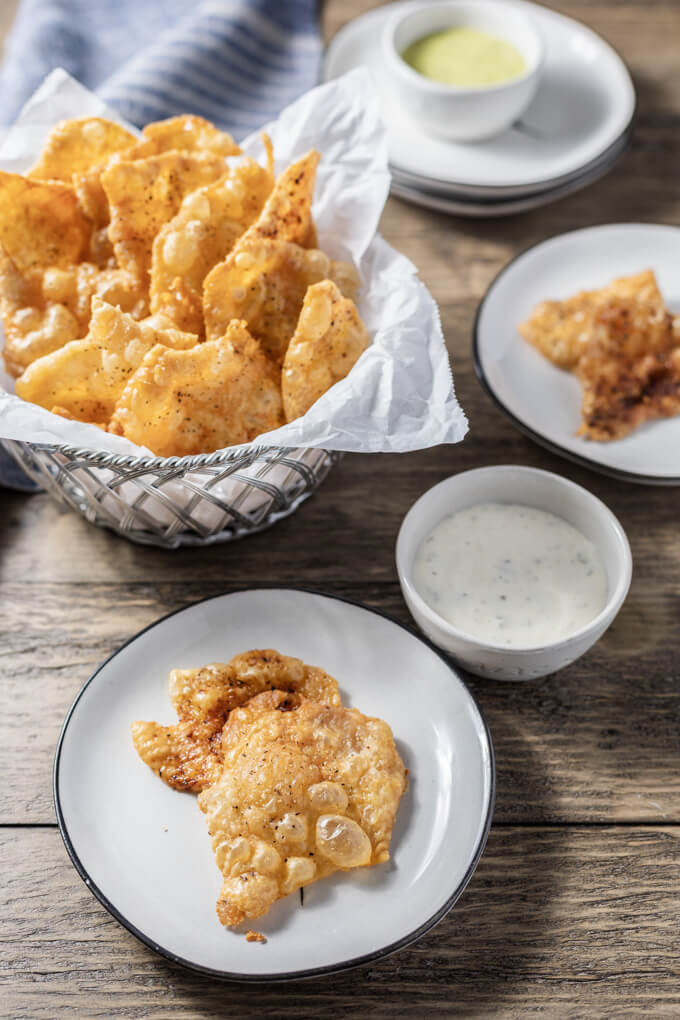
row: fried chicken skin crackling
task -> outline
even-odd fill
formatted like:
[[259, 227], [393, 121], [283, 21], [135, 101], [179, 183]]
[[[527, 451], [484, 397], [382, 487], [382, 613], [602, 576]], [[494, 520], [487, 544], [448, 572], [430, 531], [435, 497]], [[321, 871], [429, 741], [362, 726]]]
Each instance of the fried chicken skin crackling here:
[[340, 697], [336, 681], [322, 670], [305, 664], [299, 659], [282, 655], [274, 650], [254, 650], [236, 656], [228, 663], [213, 663], [197, 669], [172, 670], [169, 680], [169, 695], [179, 720], [177, 724], [168, 726], [155, 722], [138, 721], [132, 724], [133, 743], [142, 760], [168, 785], [178, 791], [199, 792], [219, 777], [222, 763], [221, 735], [223, 727], [233, 709], [243, 705], [256, 695], [274, 690], [289, 694], [298, 693], [311, 700], [334, 706], [340, 706]]
[[226, 927], [264, 915], [276, 900], [335, 872], [388, 861], [392, 831], [399, 801], [407, 786], [406, 772], [387, 724], [353, 709], [324, 705], [273, 690], [258, 696], [231, 714], [222, 736], [223, 764], [219, 778], [199, 795], [199, 806], [205, 812], [218, 867], [225, 879], [217, 903], [218, 918]]

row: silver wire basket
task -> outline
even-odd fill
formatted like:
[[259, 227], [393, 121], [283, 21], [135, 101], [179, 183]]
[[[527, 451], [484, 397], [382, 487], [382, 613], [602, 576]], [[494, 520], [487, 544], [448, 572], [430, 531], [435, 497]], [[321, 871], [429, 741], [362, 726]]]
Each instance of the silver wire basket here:
[[342, 454], [319, 449], [259, 447], [178, 458], [122, 456], [64, 445], [40, 444], [4, 439], [0, 441], [27, 474], [54, 498], [81, 514], [88, 522], [111, 529], [133, 542], [167, 548], [202, 545], [236, 539], [261, 530], [294, 512], [323, 480]]

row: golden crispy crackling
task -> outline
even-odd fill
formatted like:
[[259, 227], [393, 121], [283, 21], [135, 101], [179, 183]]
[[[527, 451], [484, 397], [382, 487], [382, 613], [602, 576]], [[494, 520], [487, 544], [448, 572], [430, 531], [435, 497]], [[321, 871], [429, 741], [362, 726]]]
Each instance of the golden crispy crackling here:
[[131, 159], [140, 159], [158, 155], [167, 151], [190, 152], [208, 152], [223, 157], [239, 155], [242, 151], [231, 135], [216, 128], [210, 121], [196, 115], [181, 115], [165, 120], [151, 123], [142, 130], [143, 138], [139, 140], [131, 154]]
[[337, 871], [375, 864], [389, 860], [389, 846], [399, 801], [407, 786], [406, 771], [395, 746], [390, 727], [381, 720], [365, 716], [357, 710], [319, 704], [279, 692], [267, 692], [231, 713], [223, 732], [222, 745], [224, 760], [219, 778], [199, 795], [199, 806], [205, 812], [217, 863], [224, 878], [216, 909], [221, 922], [229, 927], [264, 915], [276, 900]]
[[180, 329], [204, 335], [202, 300], [204, 279], [211, 269], [225, 258], [246, 229], [257, 217], [271, 191], [273, 180], [271, 173], [253, 160], [244, 158], [222, 178], [191, 193], [185, 198], [177, 215], [158, 232], [153, 244], [150, 297], [152, 311], [161, 311], [172, 319]]
[[563, 301], [545, 301], [538, 305], [527, 320], [518, 327], [521, 336], [557, 365], [562, 368], [573, 369], [591, 338], [596, 313], [611, 300], [627, 300], [632, 299], [657, 308], [661, 312], [666, 310], [653, 270], [646, 270], [638, 274], [617, 279], [607, 286], [598, 290], [581, 292]]
[[255, 239], [275, 240], [291, 242], [304, 246], [311, 246], [317, 243], [311, 210], [317, 167], [320, 157], [318, 151], [312, 150], [286, 169], [279, 177], [259, 217], [244, 236], [244, 241]]
[[116, 267], [116, 261], [108, 230], [110, 223], [110, 210], [108, 200], [101, 181], [102, 175], [115, 156], [111, 160], [107, 160], [96, 166], [73, 175], [73, 185], [81, 208], [92, 224], [92, 230], [89, 246], [88, 259], [100, 267]]
[[0, 244], [0, 308], [5, 336], [3, 356], [8, 372], [18, 376], [34, 361], [85, 335], [89, 325], [92, 299], [95, 294], [139, 319], [148, 311], [146, 299], [136, 283], [125, 271], [118, 269], [101, 269], [87, 262], [65, 268], [53, 267], [20, 270]]
[[108, 422], [129, 378], [141, 362], [145, 354], [157, 344], [178, 349], [188, 349], [198, 342], [196, 335], [179, 332], [172, 324], [170, 329], [157, 328], [155, 322], [139, 322], [95, 296], [92, 301], [92, 314], [88, 335], [80, 340], [74, 340], [57, 350], [34, 361], [17, 381], [16, 392], [21, 398], [49, 409], [59, 408], [58, 414], [66, 411], [69, 418], [99, 424]]
[[98, 117], [84, 117], [62, 121], [53, 128], [48, 137], [40, 157], [27, 176], [35, 180], [50, 180], [71, 183], [74, 174], [79, 174], [105, 161], [112, 155], [123, 153], [137, 143], [137, 138], [120, 124]]
[[286, 420], [290, 422], [302, 415], [336, 382], [346, 376], [369, 344], [369, 336], [353, 301], [344, 297], [336, 285], [329, 279], [308, 287], [295, 332], [286, 351], [282, 369], [282, 395]]
[[278, 375], [246, 328], [245, 323], [233, 320], [222, 339], [204, 342], [187, 351], [174, 351], [158, 345], [148, 353], [120, 396], [110, 423], [110, 430], [148, 447], [159, 456], [169, 457], [211, 452], [228, 446], [249, 442], [262, 433], [275, 429], [283, 423], [283, 409]]
[[153, 242], [160, 229], [177, 214], [186, 195], [200, 187], [225, 175], [227, 168], [222, 157], [208, 153], [185, 153], [170, 151], [144, 159], [113, 161], [101, 175], [101, 181], [110, 209], [109, 235], [119, 265], [148, 285], [148, 274], [151, 264]]
[[30, 180], [20, 175], [0, 171], [0, 243], [20, 272], [38, 267], [43, 268], [50, 267], [65, 268], [79, 262], [87, 250], [91, 232], [91, 224], [81, 210], [73, 186], [59, 182]]
[[582, 384], [582, 423], [577, 433], [590, 440], [607, 441], [622, 438], [644, 422], [680, 414], [680, 319], [674, 319], [667, 311], [653, 271], [647, 270], [633, 276], [617, 279], [601, 290], [580, 293], [562, 302], [549, 301], [537, 306], [530, 318], [519, 327], [520, 333], [559, 366], [573, 371]]
[[198, 669], [175, 670], [170, 674], [169, 693], [179, 721], [176, 725], [164, 726], [155, 722], [135, 722], [132, 727], [133, 742], [141, 758], [166, 784], [179, 791], [199, 792], [219, 776], [222, 764], [222, 730], [230, 713], [256, 695], [275, 689], [287, 695], [300, 694], [309, 699], [336, 706], [341, 702], [336, 681], [322, 670], [270, 649], [250, 651], [236, 656], [228, 663], [214, 663]]
[[355, 294], [359, 276], [349, 263], [335, 263], [322, 251], [303, 248], [297, 244], [276, 240], [264, 240], [251, 237], [250, 241], [242, 239], [225, 261], [217, 265], [206, 277], [203, 294], [203, 303], [206, 334], [209, 339], [223, 335], [230, 321], [235, 318], [245, 320], [251, 333], [260, 342], [265, 353], [276, 365], [280, 365], [297, 324], [307, 288], [311, 285], [327, 278], [337, 281], [341, 288]]
[[579, 434], [591, 440], [606, 441], [622, 438], [644, 422], [680, 414], [680, 318], [676, 319], [656, 304], [626, 299], [612, 299], [596, 313], [594, 320], [592, 337], [580, 359], [576, 371], [583, 388], [582, 421]]

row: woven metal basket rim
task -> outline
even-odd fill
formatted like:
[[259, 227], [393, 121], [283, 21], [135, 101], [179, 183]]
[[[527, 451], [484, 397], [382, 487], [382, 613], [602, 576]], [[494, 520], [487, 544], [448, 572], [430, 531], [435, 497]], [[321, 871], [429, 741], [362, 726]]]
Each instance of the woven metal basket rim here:
[[93, 466], [101, 468], [133, 468], [155, 470], [189, 471], [204, 467], [212, 467], [241, 460], [245, 457], [251, 460], [274, 454], [285, 456], [302, 447], [288, 446], [273, 446], [261, 445], [230, 448], [212, 453], [169, 458], [157, 457], [137, 457], [133, 455], [122, 455], [65, 444], [38, 443], [19, 440], [22, 445], [63, 455], [69, 459], [75, 459], [88, 462]]

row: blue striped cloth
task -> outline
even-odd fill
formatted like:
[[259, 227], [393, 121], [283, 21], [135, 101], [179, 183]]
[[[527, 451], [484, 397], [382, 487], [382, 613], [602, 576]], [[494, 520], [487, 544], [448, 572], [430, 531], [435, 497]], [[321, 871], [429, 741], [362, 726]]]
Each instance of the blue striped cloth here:
[[[23, 0], [6, 45], [4, 65], [0, 69], [0, 126], [8, 127], [48, 72], [61, 66], [120, 112], [129, 121], [141, 127], [148, 122], [185, 112], [203, 115], [240, 139], [277, 115], [280, 110], [317, 83], [322, 49], [317, 20], [317, 0], [50, 0]], [[0, 449], [0, 484], [28, 487], [32, 485]]]

